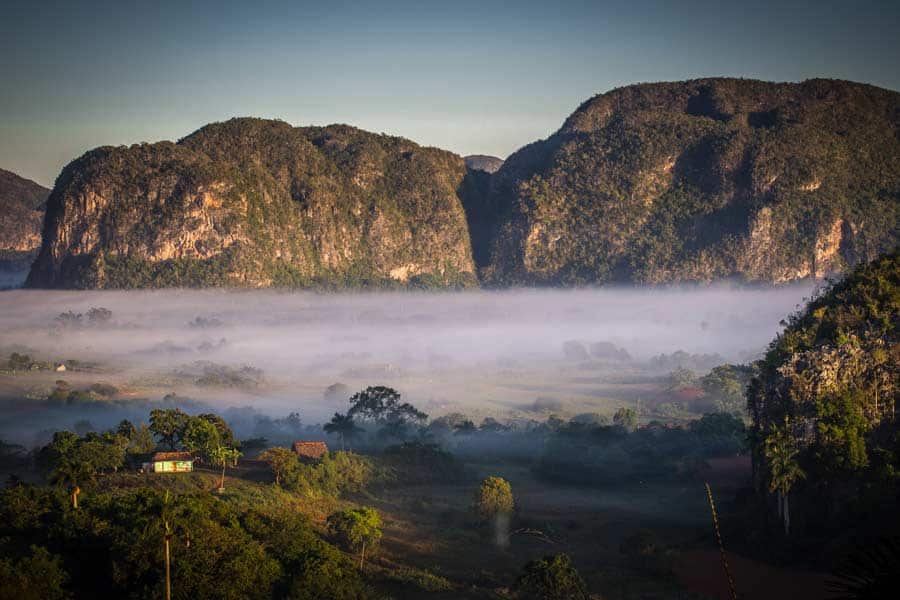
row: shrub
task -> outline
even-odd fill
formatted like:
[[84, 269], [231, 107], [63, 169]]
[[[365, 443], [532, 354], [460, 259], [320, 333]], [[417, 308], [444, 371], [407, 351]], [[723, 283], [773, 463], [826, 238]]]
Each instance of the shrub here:
[[373, 551], [382, 536], [382, 523], [379, 513], [374, 509], [366, 507], [345, 510], [334, 513], [328, 517], [327, 522], [328, 531], [339, 543], [349, 550], [360, 552], [360, 569], [364, 565], [366, 550]]
[[490, 520], [499, 515], [510, 515], [514, 512], [515, 506], [511, 485], [503, 478], [492, 476], [483, 480], [476, 494], [474, 505], [474, 512], [483, 520]]
[[525, 600], [587, 600], [588, 596], [586, 586], [566, 554], [556, 554], [532, 561], [526, 565], [522, 574], [517, 580], [514, 587], [518, 598]]

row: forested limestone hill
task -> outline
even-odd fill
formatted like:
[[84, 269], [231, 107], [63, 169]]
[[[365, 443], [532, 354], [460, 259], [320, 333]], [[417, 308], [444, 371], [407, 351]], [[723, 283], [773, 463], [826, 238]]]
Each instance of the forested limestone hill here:
[[0, 169], [0, 268], [26, 268], [41, 246], [41, 228], [46, 200], [50, 191], [42, 186], [8, 171]]
[[762, 493], [774, 492], [793, 498], [788, 514], [797, 533], [823, 537], [865, 523], [880, 535], [900, 535], [900, 525], [893, 510], [900, 477], [900, 416], [897, 405], [900, 394], [900, 256], [896, 251], [854, 271], [810, 302], [804, 310], [788, 320], [784, 331], [772, 343], [747, 394], [752, 425], [750, 435], [757, 489]]
[[733, 79], [705, 79], [692, 81], [633, 85], [599, 95], [581, 105], [556, 134], [513, 153], [493, 177], [489, 205], [495, 208], [495, 228], [481, 240], [488, 280], [496, 283], [575, 284], [614, 282], [654, 283], [730, 279], [776, 283], [809, 277], [820, 277], [872, 259], [896, 247], [900, 225], [900, 93], [845, 81], [811, 80], [796, 84]]
[[294, 127], [279, 121], [236, 119], [207, 126], [180, 141], [93, 150], [65, 167], [50, 197], [42, 247], [27, 284], [34, 287], [270, 286], [331, 287], [404, 286], [437, 287], [529, 285], [738, 281], [778, 283], [838, 273], [897, 248], [900, 229], [900, 93], [865, 85], [834, 80], [810, 80], [799, 84], [730, 79], [706, 79], [682, 82], [633, 85], [596, 96], [579, 107], [553, 136], [520, 149], [490, 174], [499, 161], [468, 160], [399, 138], [369, 133], [348, 126]]
[[296, 128], [277, 120], [235, 119], [207, 126], [179, 141], [121, 147], [102, 147], [87, 153], [64, 168], [48, 201], [43, 246], [26, 283], [33, 287], [121, 288], [175, 286], [248, 286], [358, 287], [409, 283], [430, 286], [473, 285], [475, 278], [464, 210], [457, 194], [467, 173], [462, 158], [442, 150], [421, 147], [405, 139], [369, 133], [347, 126]]

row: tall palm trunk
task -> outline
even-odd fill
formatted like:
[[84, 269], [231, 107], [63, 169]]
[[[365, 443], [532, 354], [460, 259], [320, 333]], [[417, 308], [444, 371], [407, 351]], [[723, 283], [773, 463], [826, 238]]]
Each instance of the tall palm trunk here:
[[790, 535], [790, 523], [789, 502], [788, 498], [789, 496], [789, 492], [785, 492], [782, 496], [783, 496], [784, 509], [783, 511], [784, 517], [784, 525], [785, 535]]
[[365, 556], [365, 547], [366, 545], [364, 540], [363, 542], [360, 557], [360, 570], [364, 569], [363, 568]]

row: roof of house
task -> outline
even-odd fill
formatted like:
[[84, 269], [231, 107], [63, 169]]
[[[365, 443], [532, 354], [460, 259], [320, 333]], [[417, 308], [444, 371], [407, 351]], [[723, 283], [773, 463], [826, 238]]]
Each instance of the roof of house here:
[[182, 451], [177, 451], [173, 452], [158, 452], [154, 453], [151, 459], [152, 462], [173, 461], [190, 461], [194, 458], [192, 452]]
[[321, 458], [328, 450], [326, 443], [321, 441], [295, 441], [292, 445], [292, 450], [301, 457], [305, 457], [317, 459]]

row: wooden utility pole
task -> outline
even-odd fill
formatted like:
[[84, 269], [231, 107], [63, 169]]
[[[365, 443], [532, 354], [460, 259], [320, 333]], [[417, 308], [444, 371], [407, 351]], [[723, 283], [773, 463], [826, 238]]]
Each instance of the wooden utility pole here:
[[734, 581], [731, 574], [724, 546], [721, 535], [715, 505], [708, 481], [705, 486], [712, 515], [714, 524], [715, 532], [721, 556], [724, 571], [727, 579], [732, 600], [737, 600], [737, 595]]
[[165, 583], [166, 588], [165, 591], [165, 596], [166, 600], [171, 600], [171, 586], [170, 563], [170, 540], [171, 536], [167, 533], [165, 536]]
[[172, 532], [169, 521], [165, 513], [168, 504], [169, 494], [167, 489], [165, 498], [165, 502], [163, 510], [164, 538], [165, 570], [165, 600], [171, 600], [171, 584], [170, 561], [170, 543], [172, 536]]

